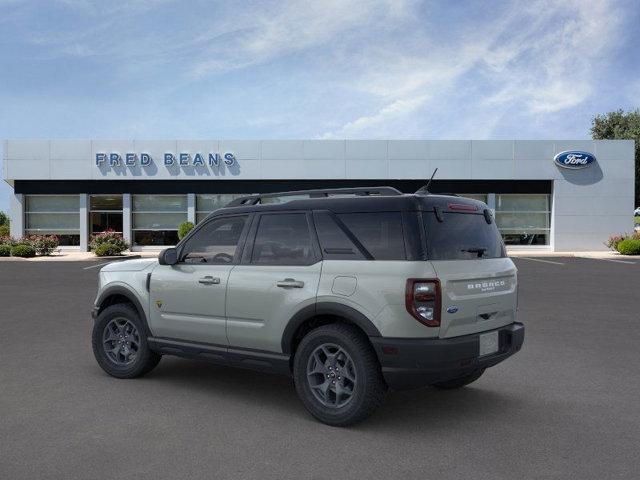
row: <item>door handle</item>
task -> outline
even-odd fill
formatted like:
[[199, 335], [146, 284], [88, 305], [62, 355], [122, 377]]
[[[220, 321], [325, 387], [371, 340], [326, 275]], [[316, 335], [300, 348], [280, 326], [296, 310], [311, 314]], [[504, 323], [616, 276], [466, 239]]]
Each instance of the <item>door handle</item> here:
[[303, 288], [304, 286], [304, 282], [302, 281], [298, 281], [294, 279], [290, 278], [286, 278], [283, 280], [279, 281], [276, 283], [277, 287], [286, 288]]
[[199, 284], [209, 285], [220, 284], [220, 278], [216, 277], [215, 278], [211, 276], [205, 276], [198, 280]]

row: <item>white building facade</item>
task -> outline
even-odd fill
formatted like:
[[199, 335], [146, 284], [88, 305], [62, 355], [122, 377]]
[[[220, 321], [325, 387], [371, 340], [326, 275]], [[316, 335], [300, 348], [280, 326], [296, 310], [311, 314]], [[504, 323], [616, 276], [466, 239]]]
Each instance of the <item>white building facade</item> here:
[[177, 228], [184, 220], [196, 223], [237, 196], [248, 194], [306, 189], [389, 185], [412, 194], [438, 169], [430, 190], [435, 193], [452, 193], [484, 200], [495, 213], [496, 222], [508, 247], [558, 251], [604, 250], [603, 242], [612, 234], [633, 229], [634, 185], [634, 142], [626, 141], [433, 140], [241, 140], [50, 140], [4, 140], [3, 178], [15, 189], [11, 199], [11, 235], [16, 238], [33, 234], [56, 234], [65, 247], [87, 250], [91, 235], [109, 229], [121, 232], [134, 249], [162, 248], [177, 242]]

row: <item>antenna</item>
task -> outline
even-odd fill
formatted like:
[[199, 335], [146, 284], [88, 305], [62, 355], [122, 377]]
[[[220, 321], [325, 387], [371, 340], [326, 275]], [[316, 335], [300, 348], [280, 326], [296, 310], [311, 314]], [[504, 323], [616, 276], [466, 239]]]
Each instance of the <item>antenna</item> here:
[[438, 170], [437, 166], [434, 171], [426, 185], [422, 187], [417, 191], [414, 193], [418, 194], [422, 194], [426, 195], [430, 194], [429, 189], [430, 185]]
[[425, 189], [428, 193], [429, 189], [428, 191], [430, 185], [438, 170], [438, 168], [436, 167], [426, 186], [425, 185]]

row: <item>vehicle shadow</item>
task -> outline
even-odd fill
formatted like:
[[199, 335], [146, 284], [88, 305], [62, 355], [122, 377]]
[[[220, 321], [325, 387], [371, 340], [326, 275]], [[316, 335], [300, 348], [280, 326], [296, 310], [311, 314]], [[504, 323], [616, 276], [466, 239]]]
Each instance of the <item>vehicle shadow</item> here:
[[[514, 410], [523, 408], [524, 399], [516, 395], [492, 390], [481, 378], [475, 385], [455, 390], [445, 391], [432, 388], [427, 388], [398, 392], [389, 392], [383, 405], [370, 419], [351, 428], [363, 431], [408, 431], [428, 428], [432, 431], [451, 428], [452, 424], [476, 421], [480, 418], [495, 417], [507, 415]], [[177, 388], [205, 393], [225, 400], [243, 404], [249, 408], [253, 405], [280, 411], [303, 422], [315, 422], [298, 400], [292, 380], [284, 376], [261, 373], [255, 371], [219, 366], [201, 361], [173, 358], [166, 359], [147, 377], [155, 382], [167, 383], [167, 388], [173, 391]]]

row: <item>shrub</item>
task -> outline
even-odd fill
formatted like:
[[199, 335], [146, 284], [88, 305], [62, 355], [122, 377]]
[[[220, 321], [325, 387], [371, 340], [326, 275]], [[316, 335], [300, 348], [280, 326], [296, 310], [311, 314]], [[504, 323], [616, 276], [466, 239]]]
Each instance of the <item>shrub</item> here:
[[107, 243], [102, 243], [96, 247], [95, 252], [94, 252], [96, 256], [114, 256], [121, 255], [123, 250], [120, 245], [118, 245]]
[[178, 238], [181, 239], [187, 235], [194, 227], [194, 223], [193, 223], [189, 221], [184, 221], [186, 222], [181, 223], [178, 228]]
[[10, 223], [9, 217], [8, 216], [5, 212], [1, 211], [0, 212], [0, 225], [7, 225], [7, 227]]
[[11, 246], [7, 244], [0, 244], [0, 257], [6, 257], [10, 256], [11, 252]]
[[10, 252], [12, 256], [28, 258], [35, 257], [36, 253], [35, 248], [31, 245], [22, 243], [24, 244], [18, 244], [12, 247], [11, 248]]
[[108, 244], [118, 248], [118, 255], [123, 251], [128, 249], [129, 245], [123, 239], [122, 235], [111, 230], [105, 230], [107, 231], [92, 236], [90, 243], [90, 249], [95, 252], [100, 245], [104, 244]]
[[26, 242], [35, 248], [37, 254], [42, 255], [50, 255], [53, 251], [53, 250], [59, 246], [59, 241], [57, 235], [32, 235], [26, 238]]
[[618, 252], [623, 255], [640, 255], [640, 239], [627, 238], [618, 243], [617, 248]]
[[619, 243], [627, 238], [627, 237], [626, 233], [622, 235], [611, 235], [604, 243], [606, 247], [612, 250], [617, 250], [617, 247]]
[[8, 237], [10, 234], [10, 226], [7, 224], [2, 224], [4, 225], [0, 225], [0, 238]]

